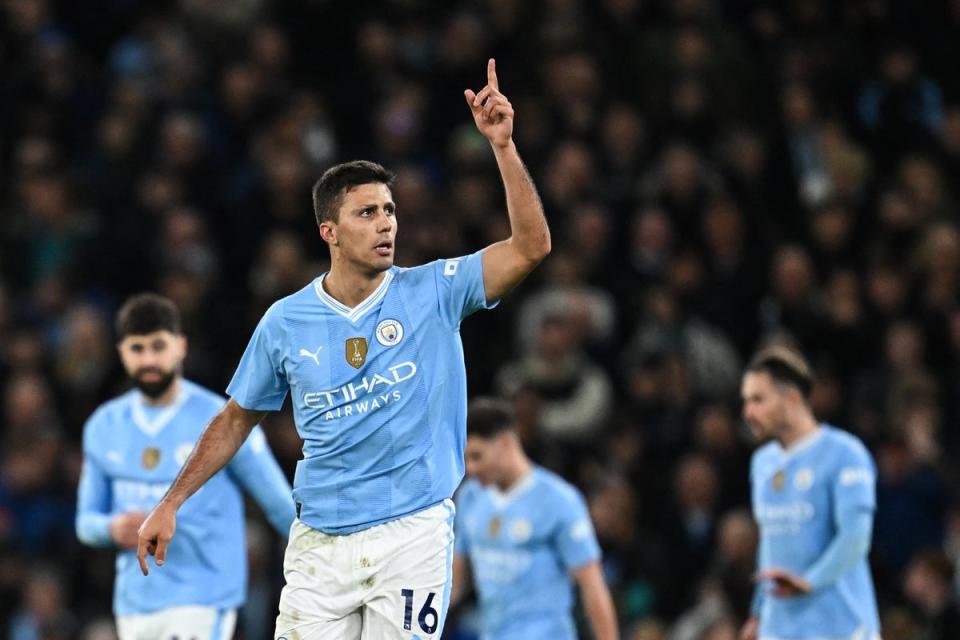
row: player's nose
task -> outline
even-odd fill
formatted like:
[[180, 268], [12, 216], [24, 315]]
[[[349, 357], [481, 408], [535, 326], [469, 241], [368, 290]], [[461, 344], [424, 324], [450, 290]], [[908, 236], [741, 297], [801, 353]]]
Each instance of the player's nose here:
[[387, 214], [385, 210], [381, 209], [378, 214], [377, 219], [377, 230], [380, 232], [388, 232], [394, 224], [393, 218]]

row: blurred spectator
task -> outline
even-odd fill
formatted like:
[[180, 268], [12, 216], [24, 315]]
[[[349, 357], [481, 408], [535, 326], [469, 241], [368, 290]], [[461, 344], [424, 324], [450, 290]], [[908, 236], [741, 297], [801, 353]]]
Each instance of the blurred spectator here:
[[596, 439], [609, 413], [612, 393], [612, 386], [606, 372], [590, 362], [580, 347], [577, 322], [570, 308], [543, 317], [530, 351], [519, 359], [505, 365], [497, 375], [497, 386], [502, 395], [509, 397], [523, 386], [533, 390], [542, 398], [539, 425], [545, 435], [572, 446]]
[[19, 612], [14, 615], [8, 630], [10, 640], [69, 640], [74, 637], [77, 631], [77, 622], [67, 607], [64, 576], [57, 571], [49, 568], [35, 568], [29, 575], [24, 590], [24, 597]]
[[903, 583], [903, 592], [917, 619], [919, 626], [917, 637], [926, 640], [945, 640], [958, 637], [960, 633], [960, 611], [957, 606], [956, 595], [952, 588], [954, 571], [948, 560], [940, 550], [924, 550], [913, 556], [905, 572]]

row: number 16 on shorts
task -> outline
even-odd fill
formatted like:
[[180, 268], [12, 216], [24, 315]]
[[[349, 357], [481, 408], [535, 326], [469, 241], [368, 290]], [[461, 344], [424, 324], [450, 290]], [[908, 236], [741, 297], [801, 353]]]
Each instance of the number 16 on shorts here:
[[421, 595], [423, 599], [417, 618], [419, 629], [428, 634], [433, 634], [437, 629], [439, 622], [439, 613], [433, 607], [433, 603], [436, 593], [429, 592], [422, 596], [422, 591], [418, 593], [411, 589], [402, 589], [400, 593], [404, 600], [403, 623], [403, 628], [409, 631], [413, 629], [413, 615], [415, 603], [419, 604]]

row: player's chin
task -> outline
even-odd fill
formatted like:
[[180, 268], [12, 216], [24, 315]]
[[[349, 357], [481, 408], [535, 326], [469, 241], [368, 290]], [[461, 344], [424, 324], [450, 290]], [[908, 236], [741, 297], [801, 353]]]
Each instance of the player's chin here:
[[386, 255], [376, 255], [374, 259], [371, 262], [371, 268], [376, 271], [384, 271], [392, 267], [394, 263], [394, 255], [392, 251]]

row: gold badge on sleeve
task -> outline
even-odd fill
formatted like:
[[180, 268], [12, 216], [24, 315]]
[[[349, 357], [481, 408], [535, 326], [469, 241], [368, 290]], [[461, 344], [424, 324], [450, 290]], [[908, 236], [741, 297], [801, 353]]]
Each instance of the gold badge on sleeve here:
[[141, 458], [142, 465], [145, 469], [150, 470], [154, 469], [159, 463], [161, 455], [160, 449], [155, 447], [148, 447], [143, 450]]
[[361, 368], [365, 362], [368, 349], [368, 344], [366, 338], [360, 337], [348, 338], [345, 343], [345, 357], [348, 364], [357, 369]]

